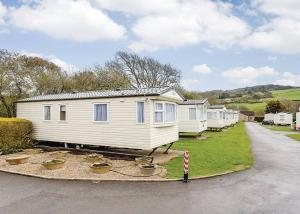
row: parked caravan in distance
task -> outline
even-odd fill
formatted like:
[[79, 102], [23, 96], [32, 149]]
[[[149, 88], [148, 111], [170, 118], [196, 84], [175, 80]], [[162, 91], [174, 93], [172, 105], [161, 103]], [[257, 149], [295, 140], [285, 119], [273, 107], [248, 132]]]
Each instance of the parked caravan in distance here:
[[208, 129], [215, 130], [220, 130], [225, 127], [226, 127], [226, 107], [223, 105], [212, 105], [214, 106], [210, 106], [207, 111], [207, 121]]
[[274, 118], [275, 114], [273, 113], [266, 113], [264, 116], [263, 124], [267, 124], [265, 125], [269, 124], [272, 125], [270, 124], [274, 124]]
[[207, 128], [207, 109], [209, 105], [207, 98], [202, 100], [187, 100], [180, 104], [178, 108], [178, 120], [179, 132], [193, 132], [200, 133], [206, 130]]
[[277, 125], [291, 125], [293, 122], [293, 115], [289, 113], [282, 112], [280, 113], [276, 113], [274, 116], [274, 124]]

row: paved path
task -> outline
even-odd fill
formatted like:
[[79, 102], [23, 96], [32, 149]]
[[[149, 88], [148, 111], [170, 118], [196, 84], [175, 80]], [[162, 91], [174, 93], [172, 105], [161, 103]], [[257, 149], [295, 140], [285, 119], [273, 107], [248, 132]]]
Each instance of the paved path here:
[[264, 128], [254, 123], [248, 123], [247, 128], [252, 140], [254, 153], [256, 159], [253, 169], [220, 177], [195, 181], [185, 184], [178, 182], [158, 183], [105, 182], [96, 184], [89, 182], [75, 182], [53, 181], [0, 173], [0, 214], [13, 213], [37, 213], [41, 214], [48, 213], [123, 213], [137, 214], [146, 213], [178, 213], [182, 214], [191, 213], [220, 213], [224, 214], [247, 213], [300, 213], [300, 143]]

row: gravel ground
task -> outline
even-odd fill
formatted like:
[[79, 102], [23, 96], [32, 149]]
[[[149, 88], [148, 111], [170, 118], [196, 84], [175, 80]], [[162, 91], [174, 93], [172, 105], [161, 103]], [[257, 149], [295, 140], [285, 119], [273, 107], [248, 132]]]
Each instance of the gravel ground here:
[[[66, 179], [98, 180], [129, 180], [133, 179], [134, 180], [138, 179], [141, 180], [150, 178], [154, 180], [157, 179], [161, 179], [165, 177], [168, 171], [163, 167], [158, 167], [156, 170], [154, 175], [150, 177], [141, 177], [142, 175], [139, 169], [136, 165], [134, 161], [118, 160], [114, 160], [107, 158], [102, 158], [106, 161], [110, 162], [113, 166], [111, 171], [105, 174], [96, 174], [91, 171], [90, 168], [91, 163], [86, 162], [85, 159], [86, 155], [66, 153], [65, 156], [66, 161], [64, 166], [62, 169], [52, 170], [48, 170], [40, 164], [46, 160], [53, 159], [53, 152], [43, 152], [43, 153], [31, 155], [27, 162], [23, 164], [17, 165], [10, 165], [6, 162], [6, 158], [16, 156], [23, 154], [24, 153], [19, 153], [10, 155], [6, 155], [0, 156], [0, 170], [3, 171], [47, 178]], [[181, 152], [170, 150], [168, 154], [163, 154], [163, 150], [157, 150], [153, 155], [154, 159], [154, 163], [158, 163], [157, 164], [166, 162], [175, 157], [179, 156]]]

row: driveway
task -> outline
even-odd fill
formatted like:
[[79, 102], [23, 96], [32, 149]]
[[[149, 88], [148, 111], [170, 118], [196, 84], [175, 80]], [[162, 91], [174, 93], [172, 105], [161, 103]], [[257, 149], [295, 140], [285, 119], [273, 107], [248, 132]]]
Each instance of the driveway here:
[[238, 213], [299, 213], [300, 207], [300, 143], [280, 134], [273, 132], [254, 123], [247, 123], [247, 129], [252, 141], [255, 159], [254, 167], [250, 170], [213, 178], [194, 181], [187, 184], [179, 182], [144, 183], [118, 182], [104, 182], [100, 183], [69, 181], [53, 181], [0, 173], [0, 213], [37, 213], [41, 214], [46, 213], [131, 213], [178, 213], [182, 214], [191, 213], [227, 213], [231, 214]]

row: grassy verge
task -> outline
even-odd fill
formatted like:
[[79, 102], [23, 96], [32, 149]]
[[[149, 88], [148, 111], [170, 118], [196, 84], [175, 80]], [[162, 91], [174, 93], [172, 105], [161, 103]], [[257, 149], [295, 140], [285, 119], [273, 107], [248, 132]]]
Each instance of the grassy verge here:
[[300, 141], [300, 134], [288, 134], [287, 136], [298, 141]]
[[263, 127], [267, 128], [274, 131], [286, 131], [290, 132], [295, 131], [291, 129], [291, 126], [277, 126], [267, 125], [263, 125]]
[[[250, 141], [246, 132], [245, 125], [243, 122], [225, 132], [211, 132], [204, 134], [209, 138], [205, 140], [200, 140], [188, 138], [182, 138], [174, 145], [173, 149], [181, 150], [190, 152], [189, 175], [191, 177], [204, 176], [222, 173], [229, 171], [235, 171], [243, 169], [252, 165], [253, 160]], [[183, 173], [183, 157], [179, 157], [169, 161], [166, 165], [168, 172], [167, 178], [181, 178]]]

